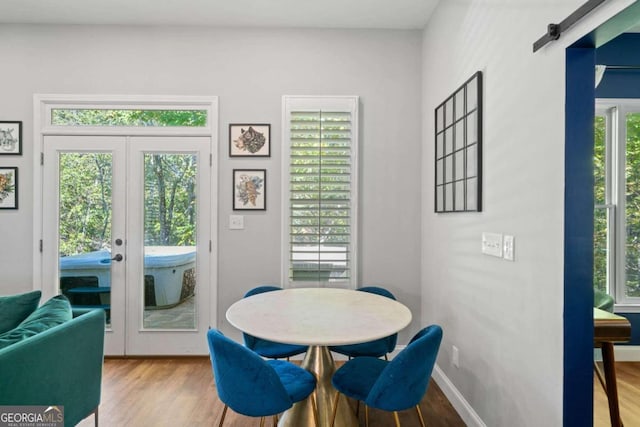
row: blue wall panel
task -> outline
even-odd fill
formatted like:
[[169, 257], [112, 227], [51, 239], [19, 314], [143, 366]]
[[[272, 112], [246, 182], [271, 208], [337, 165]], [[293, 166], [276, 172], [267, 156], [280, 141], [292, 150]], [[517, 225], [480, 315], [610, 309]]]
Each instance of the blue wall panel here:
[[636, 66], [640, 65], [640, 49], [637, 48], [640, 46], [640, 33], [624, 33], [602, 46], [596, 49], [596, 63], [599, 64], [625, 66]]
[[636, 70], [606, 70], [603, 78], [596, 90], [596, 98], [633, 98], [640, 99], [640, 68]]
[[565, 152], [564, 284], [564, 337], [563, 426], [568, 427], [581, 427], [593, 425], [593, 328], [586, 325], [593, 325], [593, 215], [594, 197], [593, 193], [594, 103], [595, 91], [594, 84], [595, 48], [568, 48], [566, 57]]

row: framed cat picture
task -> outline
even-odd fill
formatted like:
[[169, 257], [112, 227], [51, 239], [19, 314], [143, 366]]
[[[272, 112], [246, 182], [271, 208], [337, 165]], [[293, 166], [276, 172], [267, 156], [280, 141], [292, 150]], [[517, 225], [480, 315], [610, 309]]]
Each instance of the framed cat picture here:
[[229, 157], [270, 157], [270, 124], [229, 124]]

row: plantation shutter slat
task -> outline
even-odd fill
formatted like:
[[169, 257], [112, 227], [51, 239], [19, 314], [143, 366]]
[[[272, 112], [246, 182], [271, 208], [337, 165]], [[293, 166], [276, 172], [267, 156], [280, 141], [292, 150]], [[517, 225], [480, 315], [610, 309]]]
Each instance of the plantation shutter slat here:
[[301, 111], [291, 110], [289, 116], [290, 139], [289, 144], [289, 278], [289, 282], [349, 282], [351, 278], [352, 262], [351, 250], [352, 246], [352, 173], [353, 144], [352, 117], [351, 111], [335, 111], [318, 109], [313, 111]]

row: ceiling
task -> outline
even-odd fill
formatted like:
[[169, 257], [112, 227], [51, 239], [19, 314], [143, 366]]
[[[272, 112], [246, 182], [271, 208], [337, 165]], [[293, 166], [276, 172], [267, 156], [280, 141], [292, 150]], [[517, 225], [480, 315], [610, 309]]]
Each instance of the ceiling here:
[[224, 27], [335, 28], [372, 29], [423, 29], [439, 0], [323, 0], [319, 1], [303, 0], [0, 0], [0, 23], [59, 24], [174, 25], [194, 25]]

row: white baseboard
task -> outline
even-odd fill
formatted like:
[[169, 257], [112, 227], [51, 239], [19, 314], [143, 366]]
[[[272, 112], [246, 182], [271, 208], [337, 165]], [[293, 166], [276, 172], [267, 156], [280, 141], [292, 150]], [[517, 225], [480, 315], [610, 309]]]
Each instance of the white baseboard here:
[[[614, 345], [614, 356], [616, 362], [640, 362], [640, 346], [630, 345]], [[602, 361], [602, 354], [600, 349], [594, 347], [594, 360], [599, 362]]]
[[[444, 373], [436, 363], [433, 371], [432, 376], [435, 381], [467, 426], [472, 427], [486, 427], [486, 425], [473, 408]], [[640, 346], [619, 345], [614, 347], [615, 356], [616, 362], [640, 362]], [[594, 349], [594, 356], [595, 360], [601, 361], [601, 354], [599, 349]], [[397, 346], [395, 351], [390, 355], [389, 359], [391, 359], [406, 346]], [[335, 360], [347, 360], [345, 356], [333, 353]]]
[[472, 407], [439, 367], [436, 363], [432, 376], [435, 381], [467, 426], [472, 427], [486, 427], [486, 425]]

